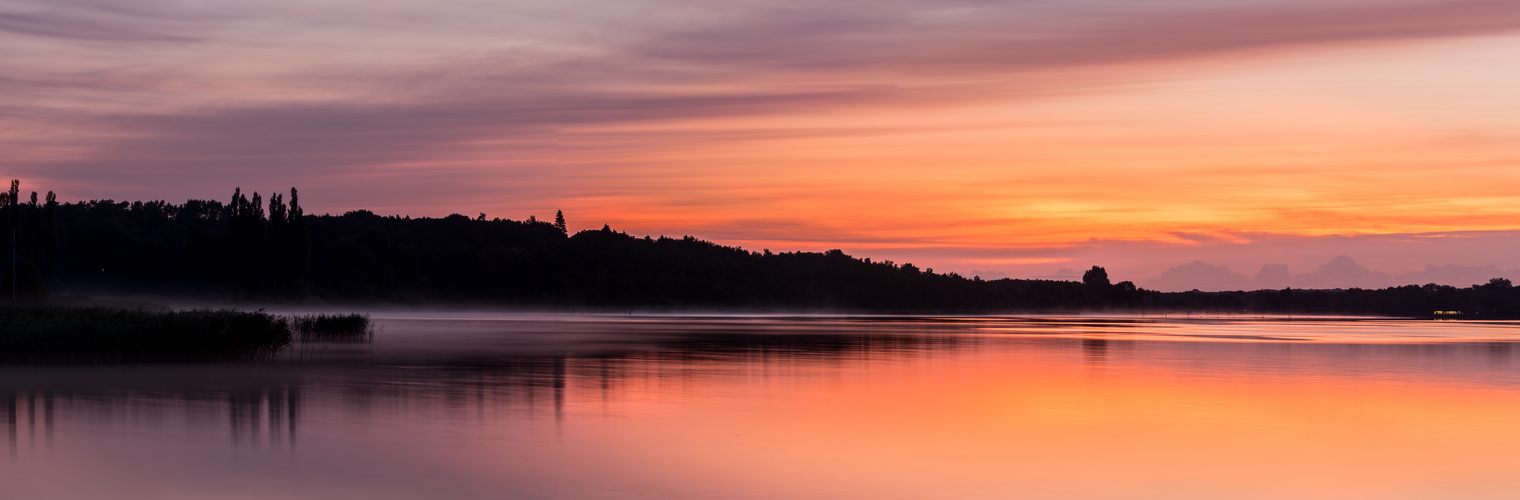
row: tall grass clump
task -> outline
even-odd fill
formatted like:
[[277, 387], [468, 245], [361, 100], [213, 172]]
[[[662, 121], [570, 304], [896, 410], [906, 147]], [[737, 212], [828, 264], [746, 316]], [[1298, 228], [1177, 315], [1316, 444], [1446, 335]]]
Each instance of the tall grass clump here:
[[271, 356], [291, 343], [292, 335], [286, 319], [260, 311], [250, 312], [227, 310], [152, 311], [99, 307], [26, 304], [0, 305], [0, 361], [17, 362], [103, 362], [126, 361], [215, 360], [254, 358]]
[[373, 339], [373, 331], [368, 314], [314, 314], [312, 315], [293, 315], [288, 322], [300, 341], [307, 342], [365, 342]]

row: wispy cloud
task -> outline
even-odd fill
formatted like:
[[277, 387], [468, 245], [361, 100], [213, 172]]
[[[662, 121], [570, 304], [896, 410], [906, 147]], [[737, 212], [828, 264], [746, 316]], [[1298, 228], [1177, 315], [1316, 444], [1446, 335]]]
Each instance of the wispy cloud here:
[[11, 37], [36, 37], [56, 39], [65, 42], [133, 44], [156, 44], [193, 42], [208, 39], [196, 29], [198, 24], [228, 19], [225, 13], [155, 0], [128, 2], [105, 2], [89, 0], [59, 0], [45, 2], [23, 1], [8, 1], [0, 4], [0, 35]]
[[1125, 63], [1165, 58], [1192, 57], [1254, 49], [1340, 42], [1379, 41], [1448, 37], [1510, 31], [1520, 28], [1520, 5], [1500, 0], [1468, 0], [1452, 2], [1152, 2], [1118, 5], [1107, 2], [870, 2], [786, 3], [754, 10], [729, 22], [663, 34], [635, 47], [635, 53], [661, 59], [773, 71], [779, 69], [874, 70], [893, 71], [908, 81], [930, 70], [978, 74], [1031, 70], [1059, 66]]
[[[1257, 241], [1248, 226], [1233, 234], [1187, 224], [1198, 214], [1236, 202], [1223, 195], [1210, 206], [1145, 212], [1136, 208], [1178, 200], [1114, 200], [1113, 192], [1140, 189], [1159, 176], [1145, 166], [1093, 173], [1095, 190], [1074, 174], [1097, 162], [1133, 160], [1080, 156], [1116, 144], [1078, 134], [1008, 143], [981, 108], [1072, 99], [1172, 77], [1175, 66], [1321, 49], [1488, 35], [1520, 31], [1520, 4], [1509, 0], [1403, 1], [1220, 1], [767, 0], [697, 3], [672, 0], [448, 1], [193, 3], [163, 1], [13, 0], [0, 2], [0, 147], [15, 152], [6, 172], [59, 186], [75, 197], [205, 197], [236, 185], [311, 186], [313, 204], [362, 206], [415, 214], [482, 209], [534, 210], [578, 202], [589, 217], [637, 222], [755, 246], [775, 242], [801, 246], [829, 242], [923, 259], [1081, 259], [1129, 244], [1111, 240], [1077, 241], [1066, 227], [1144, 215], [1158, 248], [1221, 248]], [[1381, 200], [1353, 202], [1313, 194], [1275, 208], [1281, 220], [1337, 219], [1375, 225]], [[997, 246], [1047, 233], [1068, 241], [1051, 253], [1046, 241], [1002, 250]], [[1146, 129], [1180, 110], [1137, 111], [1133, 129]], [[798, 221], [799, 216], [848, 210], [849, 221]], [[962, 122], [928, 118], [940, 108], [966, 109]], [[916, 138], [922, 149], [885, 152], [901, 135]], [[978, 149], [1010, 156], [963, 168]], [[1036, 125], [1066, 119], [1065, 112], [1046, 110]], [[1023, 191], [988, 191], [994, 185], [1033, 186]], [[1294, 161], [1322, 150], [1282, 152]], [[1174, 175], [1174, 185], [1212, 177]], [[974, 201], [974, 209], [927, 212]], [[876, 168], [874, 153], [897, 163]], [[1035, 155], [1035, 148], [1059, 148], [1059, 154]], [[979, 245], [966, 234], [991, 234]], [[850, 205], [851, 196], [875, 201]]]

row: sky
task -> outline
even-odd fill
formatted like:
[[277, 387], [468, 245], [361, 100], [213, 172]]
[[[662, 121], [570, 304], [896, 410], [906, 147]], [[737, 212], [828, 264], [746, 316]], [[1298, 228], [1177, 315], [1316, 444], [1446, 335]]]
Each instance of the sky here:
[[227, 199], [235, 187], [265, 193], [297, 186], [309, 214], [367, 209], [383, 214], [549, 218], [562, 209], [572, 230], [610, 226], [637, 235], [688, 235], [758, 251], [828, 250], [980, 277], [1068, 277], [1099, 264], [1115, 279], [1167, 290], [1284, 286], [1372, 286], [1426, 282], [1466, 285], [1497, 275], [1520, 276], [1520, 1], [1510, 0], [1147, 0], [976, 1], [942, 0], [725, 1], [641, 0], [474, 1], [0, 0], [0, 174], [22, 180], [23, 190], [57, 191], [61, 200]]

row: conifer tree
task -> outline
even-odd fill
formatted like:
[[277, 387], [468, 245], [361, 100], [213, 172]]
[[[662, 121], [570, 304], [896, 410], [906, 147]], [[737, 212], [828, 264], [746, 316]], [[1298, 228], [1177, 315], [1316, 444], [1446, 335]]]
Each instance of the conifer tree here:
[[304, 289], [304, 282], [310, 259], [310, 239], [303, 210], [299, 203], [297, 188], [292, 187], [287, 215], [287, 233], [286, 252], [287, 258], [285, 276], [292, 293], [298, 293]]
[[266, 251], [268, 256], [267, 281], [275, 298], [281, 298], [286, 291], [287, 275], [285, 269], [287, 265], [288, 235], [288, 211], [281, 194], [275, 193], [270, 196], [269, 203], [269, 216]]

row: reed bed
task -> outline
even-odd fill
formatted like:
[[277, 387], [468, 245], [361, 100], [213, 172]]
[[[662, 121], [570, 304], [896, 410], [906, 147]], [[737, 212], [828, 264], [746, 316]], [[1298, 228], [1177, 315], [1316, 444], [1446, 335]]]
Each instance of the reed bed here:
[[313, 314], [311, 315], [294, 315], [289, 318], [290, 328], [301, 342], [367, 342], [373, 339], [374, 332], [368, 314]]
[[122, 362], [241, 359], [270, 357], [292, 343], [292, 333], [286, 318], [261, 311], [248, 312], [224, 309], [218, 310], [204, 309], [179, 311], [31, 304], [0, 305], [0, 362]]

